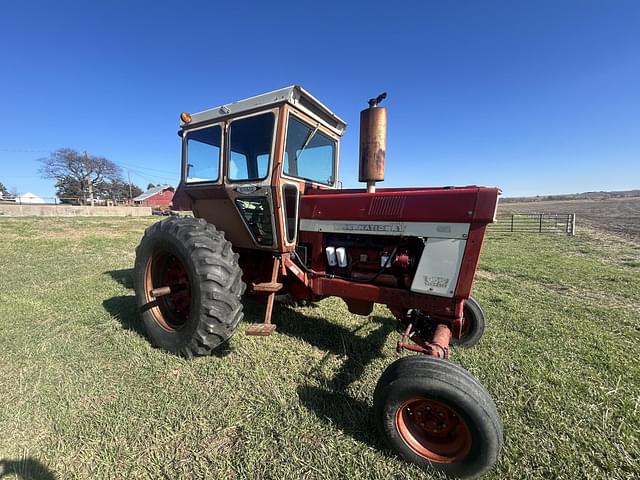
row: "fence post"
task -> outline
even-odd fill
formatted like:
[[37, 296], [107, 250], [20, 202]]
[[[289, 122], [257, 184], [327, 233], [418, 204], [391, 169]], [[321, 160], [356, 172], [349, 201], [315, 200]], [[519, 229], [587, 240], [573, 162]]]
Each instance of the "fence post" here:
[[576, 215], [575, 213], [574, 213], [572, 214], [571, 215], [571, 230], [570, 235], [573, 236], [575, 235]]
[[511, 217], [511, 227], [510, 231], [513, 232], [514, 230], [514, 214], [512, 214]]
[[538, 214], [540, 215], [539, 228], [539, 233], [542, 233], [543, 218], [543, 214], [541, 213], [542, 214]]

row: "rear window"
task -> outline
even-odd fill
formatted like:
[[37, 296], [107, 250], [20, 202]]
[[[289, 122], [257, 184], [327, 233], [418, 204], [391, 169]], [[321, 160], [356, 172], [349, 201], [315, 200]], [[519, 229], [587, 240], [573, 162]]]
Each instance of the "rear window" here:
[[335, 177], [335, 163], [336, 141], [323, 133], [316, 127], [309, 126], [290, 114], [288, 122], [283, 171], [287, 175], [304, 179], [328, 185], [333, 185]]

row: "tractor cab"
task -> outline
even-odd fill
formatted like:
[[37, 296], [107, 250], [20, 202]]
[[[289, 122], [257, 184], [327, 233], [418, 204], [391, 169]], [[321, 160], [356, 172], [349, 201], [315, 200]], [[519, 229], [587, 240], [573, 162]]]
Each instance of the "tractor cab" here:
[[336, 188], [338, 182], [339, 140], [346, 127], [346, 123], [301, 87], [293, 86], [193, 114], [183, 113], [181, 117], [182, 157], [182, 177], [173, 205], [180, 209], [188, 209], [224, 231], [235, 248], [283, 252], [292, 250], [297, 241], [297, 229], [300, 196], [309, 191]]

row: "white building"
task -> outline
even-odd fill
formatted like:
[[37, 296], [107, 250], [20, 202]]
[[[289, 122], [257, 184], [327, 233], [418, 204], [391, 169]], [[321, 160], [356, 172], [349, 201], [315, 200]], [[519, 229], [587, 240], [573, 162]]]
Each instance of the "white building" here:
[[19, 195], [15, 197], [15, 202], [22, 204], [41, 204], [45, 203], [44, 199], [30, 192], [24, 193], [26, 194]]

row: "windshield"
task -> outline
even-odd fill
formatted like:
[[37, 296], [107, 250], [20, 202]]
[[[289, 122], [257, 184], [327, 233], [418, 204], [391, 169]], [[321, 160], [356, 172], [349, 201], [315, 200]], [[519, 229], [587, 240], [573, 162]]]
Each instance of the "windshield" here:
[[310, 127], [290, 114], [288, 122], [283, 170], [284, 174], [328, 185], [333, 185], [335, 176], [335, 161], [336, 141], [319, 131], [317, 127]]

